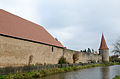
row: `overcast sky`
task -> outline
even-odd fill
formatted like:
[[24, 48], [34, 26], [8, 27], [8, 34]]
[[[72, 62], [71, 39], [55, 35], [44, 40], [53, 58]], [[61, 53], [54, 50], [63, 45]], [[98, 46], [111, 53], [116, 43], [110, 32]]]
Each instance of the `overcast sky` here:
[[70, 49], [79, 50], [88, 48], [92, 48], [96, 50], [98, 50], [100, 45], [101, 37], [103, 31], [107, 44], [110, 49], [111, 52], [112, 48], [112, 44], [120, 35], [120, 0], [0, 0], [0, 8], [10, 12], [26, 19], [43, 26], [44, 28], [56, 38], [58, 38], [58, 40], [62, 42], [63, 45]]

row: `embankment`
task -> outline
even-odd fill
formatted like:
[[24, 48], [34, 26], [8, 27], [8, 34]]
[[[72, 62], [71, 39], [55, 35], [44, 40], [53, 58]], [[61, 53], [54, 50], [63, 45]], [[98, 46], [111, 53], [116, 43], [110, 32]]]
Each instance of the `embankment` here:
[[67, 72], [76, 70], [88, 68], [102, 66], [106, 66], [120, 64], [118, 63], [109, 63], [105, 64], [93, 64], [87, 65], [75, 66], [63, 67], [61, 68], [47, 69], [37, 71], [25, 72], [18, 72], [20, 73], [6, 75], [0, 76], [0, 79], [34, 79], [42, 77], [53, 74]]

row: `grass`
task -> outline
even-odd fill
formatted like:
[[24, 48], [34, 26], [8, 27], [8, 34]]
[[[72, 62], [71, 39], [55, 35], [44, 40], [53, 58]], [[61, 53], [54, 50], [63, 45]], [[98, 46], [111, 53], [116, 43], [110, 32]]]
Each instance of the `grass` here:
[[104, 64], [97, 64], [87, 65], [75, 67], [71, 66], [71, 67], [62, 68], [48, 69], [36, 71], [29, 72], [19, 73], [14, 74], [4, 75], [0, 76], [0, 79], [34, 79], [42, 77], [53, 74], [67, 72], [78, 70], [83, 69], [94, 67], [103, 66], [117, 65], [120, 64], [120, 63], [109, 63], [105, 62]]
[[112, 79], [120, 79], [120, 76], [116, 76]]
[[103, 63], [105, 66], [116, 65], [120, 65], [120, 63], [118, 62], [105, 62]]

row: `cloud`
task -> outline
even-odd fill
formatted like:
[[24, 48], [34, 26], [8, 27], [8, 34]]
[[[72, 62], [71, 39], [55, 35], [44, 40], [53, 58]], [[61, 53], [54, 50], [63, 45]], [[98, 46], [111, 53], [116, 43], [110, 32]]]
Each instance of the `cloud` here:
[[81, 31], [82, 34], [82, 27], [81, 30], [78, 29], [78, 28], [71, 26], [68, 27], [62, 28], [57, 30], [55, 29], [50, 29], [49, 32], [54, 36], [56, 37], [54, 38], [58, 38], [58, 41], [60, 39], [64, 44], [65, 42], [65, 40], [69, 40], [74, 38], [76, 33], [80, 33], [78, 32]]
[[[120, 12], [119, 10], [120, 4], [119, 6], [120, 1], [118, 0], [112, 1], [114, 0], [105, 0], [107, 1], [101, 0], [63, 0], [52, 0], [49, 2], [48, 0], [48, 2], [44, 0], [42, 5], [40, 7], [42, 11], [42, 15], [43, 25], [48, 29], [52, 29], [53, 33], [52, 34], [56, 33], [54, 30], [61, 34], [61, 31], [56, 29], [62, 29], [71, 26], [81, 30], [82, 27], [82, 32], [78, 31], [80, 32], [72, 33], [72, 35], [73, 37], [69, 39], [63, 38], [62, 41], [64, 40], [65, 42], [64, 44], [69, 48], [78, 50], [87, 48], [88, 47], [93, 48], [96, 50], [98, 50], [101, 38], [102, 31], [105, 35], [105, 37], [108, 44], [111, 49], [112, 42], [116, 39], [117, 39], [118, 35], [115, 35], [119, 33], [119, 28], [120, 22], [119, 24], [120, 15], [119, 17]], [[64, 33], [63, 30], [62, 33]], [[44, 9], [46, 10], [43, 10]], [[66, 40], [68, 41], [65, 41]]]
[[88, 47], [98, 50], [101, 38], [101, 35], [102, 31], [105, 35], [106, 41], [108, 44], [108, 48], [109, 46], [111, 50], [112, 48], [112, 46], [111, 46], [114, 40], [118, 39], [120, 33], [119, 28], [120, 30], [120, 9], [119, 11], [120, 5], [119, 6], [120, 2], [119, 0], [33, 0], [18, 0], [20, 1], [14, 0], [5, 0], [0, 2], [0, 7], [15, 14], [34, 22], [41, 25], [47, 29], [53, 36], [58, 38], [67, 48], [78, 50], [88, 48]]
[[38, 23], [39, 20], [40, 22], [40, 18], [37, 17], [39, 16], [37, 7], [40, 6], [38, 4], [39, 0], [33, 0], [35, 1], [31, 0], [4, 0], [0, 2], [0, 6], [2, 10], [3, 9], [17, 15], [29, 20], [34, 22]]

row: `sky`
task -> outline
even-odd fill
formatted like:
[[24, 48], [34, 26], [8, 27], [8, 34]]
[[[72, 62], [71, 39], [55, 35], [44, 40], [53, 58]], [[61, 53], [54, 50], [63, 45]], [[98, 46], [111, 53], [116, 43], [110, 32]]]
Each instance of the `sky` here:
[[120, 4], [120, 0], [0, 0], [0, 8], [19, 16], [26, 19], [31, 21], [44, 27], [53, 37], [58, 39], [63, 45], [69, 49], [77, 50], [78, 51], [83, 50], [89, 48], [93, 49], [97, 51], [98, 51], [100, 44], [102, 33], [104, 34], [107, 44], [111, 52], [113, 48], [113, 44], [120, 36]]

